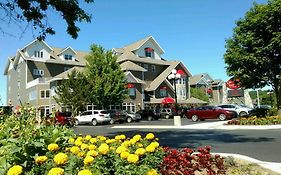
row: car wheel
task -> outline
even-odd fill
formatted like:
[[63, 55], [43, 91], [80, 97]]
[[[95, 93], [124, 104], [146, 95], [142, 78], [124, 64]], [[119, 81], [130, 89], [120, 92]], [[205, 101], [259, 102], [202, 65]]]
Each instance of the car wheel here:
[[74, 121], [74, 125], [77, 126], [79, 125], [79, 121], [77, 119]]
[[130, 123], [134, 120], [130, 117], [129, 117], [126, 119], [127, 123]]
[[227, 118], [225, 114], [220, 114], [219, 116], [219, 120], [223, 121], [227, 119], [225, 118]]
[[109, 123], [112, 124], [114, 124], [115, 123], [113, 119], [111, 119]]
[[168, 119], [171, 117], [168, 115], [166, 115], [165, 118]]
[[98, 124], [96, 119], [93, 119], [92, 121], [92, 125], [95, 126]]
[[197, 115], [192, 115], [191, 119], [192, 119], [193, 122], [199, 121], [197, 120], [199, 119]]
[[148, 116], [148, 121], [152, 121], [153, 117], [152, 119], [152, 116]]
[[239, 113], [239, 117], [243, 117], [247, 115], [248, 114], [244, 111], [243, 111]]

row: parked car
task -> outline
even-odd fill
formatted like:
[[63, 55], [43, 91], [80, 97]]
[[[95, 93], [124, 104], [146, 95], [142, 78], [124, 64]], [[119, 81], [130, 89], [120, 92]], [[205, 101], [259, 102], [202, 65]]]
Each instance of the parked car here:
[[56, 125], [65, 125], [72, 126], [74, 125], [74, 121], [72, 117], [72, 113], [70, 112], [56, 112], [55, 115], [54, 121]]
[[231, 119], [235, 116], [235, 112], [226, 110], [223, 109], [215, 106], [202, 106], [200, 107], [199, 107], [189, 110], [186, 115], [188, 119], [190, 119], [195, 122], [199, 120], [212, 119], [217, 119], [217, 118], [222, 121], [227, 119]]
[[164, 118], [168, 119], [176, 115], [177, 114], [176, 111], [170, 108], [163, 108], [162, 110], [161, 108], [160, 114], [162, 118]]
[[144, 109], [146, 110], [140, 110], [135, 113], [140, 115], [142, 119], [151, 121], [152, 120], [157, 120], [161, 117], [159, 115], [155, 115], [157, 114], [152, 110]]
[[235, 111], [239, 117], [242, 117], [247, 116], [252, 109], [253, 108], [251, 108], [244, 106], [237, 105], [233, 104], [221, 104], [223, 105], [219, 105], [217, 106], [226, 110]]
[[110, 124], [115, 124], [113, 123], [118, 122], [120, 123], [125, 122], [127, 118], [127, 114], [126, 111], [122, 110], [109, 110], [106, 112], [108, 112], [111, 118]]
[[133, 121], [140, 121], [142, 118], [140, 114], [138, 113], [134, 113], [126, 111], [125, 110], [127, 118], [126, 119], [127, 122], [130, 123]]
[[108, 112], [104, 110], [93, 110], [91, 111], [87, 111], [83, 112], [79, 115], [75, 117], [75, 125], [83, 124], [86, 123], [90, 123], [94, 126], [96, 126], [98, 124], [105, 123], [109, 123], [111, 120], [111, 118]]
[[265, 117], [269, 114], [268, 113], [271, 108], [271, 106], [267, 105], [261, 105], [259, 106], [255, 106], [255, 108], [249, 112], [249, 116]]
[[189, 109], [190, 111], [190, 108], [186, 107], [181, 107], [177, 109], [177, 114], [182, 117], [185, 118], [186, 118], [186, 114]]

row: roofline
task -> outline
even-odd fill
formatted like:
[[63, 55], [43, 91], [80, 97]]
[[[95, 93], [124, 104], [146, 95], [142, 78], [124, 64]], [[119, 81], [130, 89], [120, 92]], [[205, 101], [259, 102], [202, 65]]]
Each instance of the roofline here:
[[34, 40], [22, 48], [21, 50], [23, 50], [32, 44], [38, 41], [40, 42], [43, 42], [49, 49], [53, 51], [53, 49], [43, 40], [39, 41], [40, 40], [36, 39]]
[[65, 51], [65, 50], [70, 49], [76, 54], [78, 53], [70, 46], [67, 47], [58, 53], [58, 55], [59, 55]]
[[157, 46], [160, 50], [161, 54], [164, 54], [165, 53], [163, 49], [162, 48], [158, 43], [153, 37], [154, 36], [151, 36], [147, 37], [147, 39], [143, 41], [143, 43], [139, 45], [140, 46], [130, 51], [134, 51], [137, 50], [142, 46], [150, 39], [151, 39], [155, 42]]

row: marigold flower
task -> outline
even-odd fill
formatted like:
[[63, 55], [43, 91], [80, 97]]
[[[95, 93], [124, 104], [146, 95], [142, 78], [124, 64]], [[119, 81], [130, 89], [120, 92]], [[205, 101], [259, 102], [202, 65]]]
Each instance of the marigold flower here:
[[147, 175], [158, 175], [157, 171], [154, 169], [150, 169], [147, 173]]
[[85, 152], [80, 152], [76, 155], [80, 157], [85, 157]]
[[146, 139], [151, 140], [155, 138], [153, 137], [155, 137], [153, 133], [149, 133], [146, 135]]
[[87, 165], [91, 164], [94, 160], [95, 159], [91, 156], [86, 156], [84, 160], [84, 164]]
[[85, 139], [89, 141], [92, 137], [91, 135], [86, 135]]
[[121, 152], [120, 157], [124, 159], [128, 159], [126, 158], [131, 154], [129, 152], [125, 151], [123, 152]]
[[80, 146], [82, 150], [84, 150], [88, 149], [89, 146], [87, 144], [83, 144]]
[[141, 140], [141, 135], [138, 134], [134, 136], [133, 139], [138, 141]]
[[68, 156], [64, 153], [59, 153], [54, 156], [54, 161], [56, 164], [57, 165], [64, 165], [68, 160]]
[[87, 149], [91, 150], [95, 150], [96, 149], [96, 145], [89, 145], [89, 148]]
[[75, 141], [75, 139], [73, 138], [69, 138], [68, 143], [74, 143]]
[[36, 156], [35, 163], [39, 165], [40, 165], [44, 163], [48, 160], [47, 156], [38, 156], [37, 158]]
[[81, 146], [83, 144], [82, 140], [76, 139], [77, 140], [73, 143], [77, 146]]
[[96, 157], [98, 154], [98, 152], [94, 150], [91, 150], [87, 152], [87, 156], [91, 156]]
[[92, 175], [91, 171], [86, 169], [80, 171], [79, 170], [78, 175]]
[[123, 134], [121, 135], [119, 135], [115, 136], [115, 139], [118, 140], [125, 140], [126, 138], [127, 137]]
[[78, 154], [80, 152], [80, 148], [76, 146], [72, 146], [74, 147], [71, 147], [70, 152], [74, 154]]
[[135, 154], [140, 156], [145, 154], [146, 150], [143, 148], [138, 148], [135, 152]]
[[90, 140], [90, 144], [91, 143], [93, 144], [97, 142], [97, 139], [95, 138], [91, 138]]
[[59, 146], [55, 143], [52, 143], [48, 145], [48, 150], [51, 151], [55, 151], [59, 150]]
[[18, 165], [15, 165], [13, 166], [8, 170], [7, 175], [21, 175], [23, 173], [23, 169], [22, 166]]
[[64, 175], [64, 169], [60, 168], [59, 168], [55, 167], [57, 168], [52, 168], [48, 173], [48, 175]]
[[155, 147], [153, 145], [149, 145], [146, 147], [146, 151], [149, 152], [154, 152], [155, 151]]
[[116, 149], [116, 153], [120, 154], [122, 152], [127, 151], [127, 148], [124, 146], [120, 146]]
[[139, 156], [135, 154], [129, 154], [127, 158], [127, 161], [131, 163], [135, 163], [138, 162], [139, 158]]
[[155, 148], [159, 147], [159, 143], [157, 142], [152, 142], [150, 145], [154, 146]]
[[109, 151], [109, 146], [105, 143], [104, 143], [100, 145], [98, 149], [99, 152], [104, 155], [108, 153]]

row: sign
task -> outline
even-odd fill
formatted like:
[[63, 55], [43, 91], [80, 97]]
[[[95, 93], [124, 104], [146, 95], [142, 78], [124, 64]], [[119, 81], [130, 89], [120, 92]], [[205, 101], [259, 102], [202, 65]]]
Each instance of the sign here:
[[236, 89], [240, 88], [239, 82], [241, 81], [238, 79], [234, 79], [233, 78], [229, 79], [226, 83], [226, 86], [231, 89]]
[[228, 98], [235, 97], [244, 97], [244, 90], [242, 89], [235, 89], [233, 90], [228, 90]]

